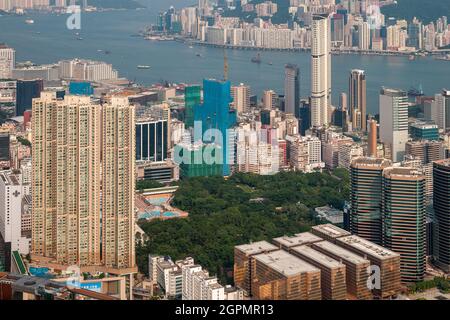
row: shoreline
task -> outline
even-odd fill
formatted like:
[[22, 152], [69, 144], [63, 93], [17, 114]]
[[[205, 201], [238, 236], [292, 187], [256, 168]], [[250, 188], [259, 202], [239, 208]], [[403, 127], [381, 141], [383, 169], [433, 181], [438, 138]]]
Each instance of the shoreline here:
[[[189, 39], [176, 38], [172, 41], [180, 42], [189, 45], [193, 45], [210, 47], [217, 48], [222, 48], [234, 50], [269, 51], [292, 52], [309, 52], [312, 50], [309, 48], [269, 48], [250, 46], [237, 46], [225, 44], [224, 45], [207, 43], [199, 41], [193, 41]], [[346, 49], [344, 50], [332, 50], [332, 55], [357, 55], [364, 56], [362, 55], [379, 56], [393, 56], [406, 57], [413, 56], [419, 58], [426, 57], [432, 55], [432, 53], [427, 53], [424, 55], [420, 55], [416, 52], [408, 52], [386, 51], [375, 51], [369, 50], [365, 51], [357, 50]]]

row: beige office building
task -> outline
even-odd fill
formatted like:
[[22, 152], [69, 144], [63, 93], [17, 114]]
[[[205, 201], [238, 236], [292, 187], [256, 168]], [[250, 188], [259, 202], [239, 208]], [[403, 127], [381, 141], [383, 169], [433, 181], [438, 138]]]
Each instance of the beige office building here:
[[252, 272], [253, 269], [252, 266], [254, 263], [253, 257], [260, 254], [265, 253], [276, 251], [278, 250], [277, 246], [276, 246], [265, 241], [261, 241], [253, 243], [241, 245], [234, 247], [234, 279], [235, 285], [243, 289], [246, 295], [252, 296], [252, 281], [253, 277]]
[[320, 270], [321, 278], [321, 283], [322, 299], [327, 300], [345, 300], [347, 291], [346, 288], [346, 268], [344, 264], [326, 255], [307, 246], [300, 246], [292, 249], [291, 253], [295, 256], [311, 264]]
[[367, 280], [369, 277], [369, 273], [370, 261], [350, 251], [336, 245], [328, 241], [323, 241], [312, 244], [312, 248], [346, 265], [346, 278], [347, 298], [351, 300], [357, 299], [362, 300], [368, 300], [372, 299], [372, 295], [367, 285]]
[[296, 236], [284, 236], [272, 239], [273, 244], [280, 248], [281, 249], [286, 251], [291, 252], [293, 248], [300, 246], [309, 245], [313, 243], [322, 241], [323, 239], [309, 232], [303, 232], [305, 233], [301, 233], [294, 235]]
[[373, 291], [374, 296], [384, 299], [395, 295], [399, 293], [401, 289], [400, 257], [401, 255], [355, 235], [350, 235], [352, 236], [342, 237], [337, 239], [337, 245], [368, 259], [373, 267], [373, 265], [378, 266], [380, 273], [380, 285], [378, 288], [375, 280]]
[[253, 297], [257, 300], [321, 300], [321, 273], [319, 269], [308, 263], [282, 250], [265, 253], [254, 256], [254, 262], [252, 265], [252, 272], [253, 276], [252, 281], [253, 290], [252, 291]]

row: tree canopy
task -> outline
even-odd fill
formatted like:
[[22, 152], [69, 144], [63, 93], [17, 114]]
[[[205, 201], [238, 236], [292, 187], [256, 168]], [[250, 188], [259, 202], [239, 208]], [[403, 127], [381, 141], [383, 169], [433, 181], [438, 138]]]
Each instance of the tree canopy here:
[[295, 172], [285, 172], [270, 176], [238, 173], [227, 179], [220, 177], [198, 177], [181, 181], [180, 186], [176, 193], [172, 204], [189, 213], [189, 218], [183, 219], [140, 221], [139, 224], [149, 238], [144, 245], [137, 244], [137, 262], [141, 272], [148, 273], [148, 254], [168, 255], [175, 260], [191, 256], [212, 274], [216, 274], [222, 280], [231, 283], [231, 273], [233, 265], [234, 246], [260, 240], [270, 240], [275, 237], [307, 231], [314, 225], [322, 223], [315, 215], [313, 209], [327, 204], [338, 208], [342, 207], [349, 194], [348, 172], [339, 168], [332, 173], [318, 173], [306, 174]]

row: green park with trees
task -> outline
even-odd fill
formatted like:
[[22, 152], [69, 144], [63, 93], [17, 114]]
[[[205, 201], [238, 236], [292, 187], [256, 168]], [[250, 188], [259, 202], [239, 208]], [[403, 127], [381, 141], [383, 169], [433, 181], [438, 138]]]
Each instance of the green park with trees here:
[[276, 237], [307, 231], [314, 225], [325, 222], [315, 216], [314, 207], [329, 205], [341, 209], [349, 195], [349, 175], [345, 169], [337, 169], [331, 172], [305, 174], [298, 172], [285, 172], [267, 176], [238, 173], [226, 179], [222, 177], [199, 177], [182, 180], [173, 200], [172, 205], [190, 213], [186, 219], [156, 220], [148, 221], [142, 220], [137, 222], [149, 238], [143, 245], [137, 244], [136, 253], [139, 270], [148, 275], [148, 254], [167, 255], [176, 260], [191, 256], [212, 274], [217, 275], [223, 282], [232, 283], [231, 272], [233, 268], [234, 246], [261, 240], [269, 240]]

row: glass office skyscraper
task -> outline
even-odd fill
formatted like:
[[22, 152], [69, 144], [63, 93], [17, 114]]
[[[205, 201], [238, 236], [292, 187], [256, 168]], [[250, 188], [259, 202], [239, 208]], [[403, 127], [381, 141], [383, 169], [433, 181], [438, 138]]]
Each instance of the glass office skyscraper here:
[[167, 120], [141, 121], [136, 122], [136, 161], [150, 161], [159, 162], [167, 159], [168, 146], [170, 142], [168, 139], [168, 124]]

